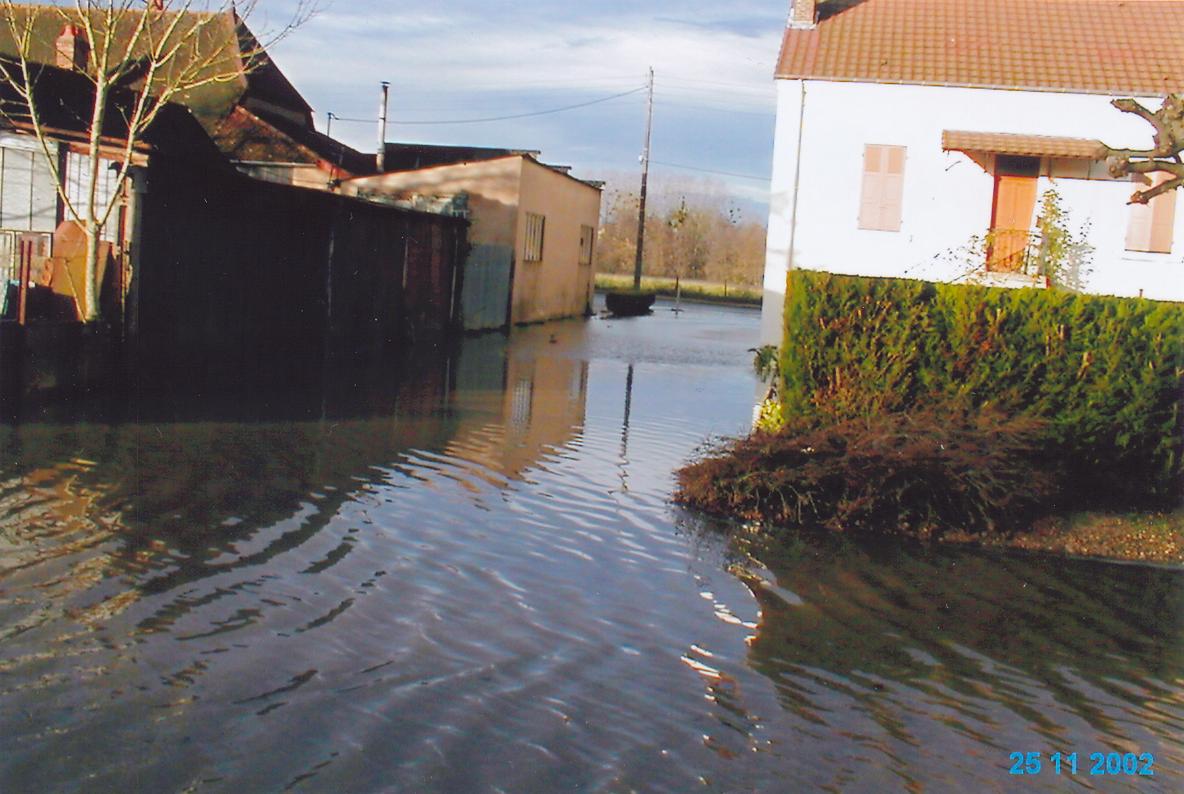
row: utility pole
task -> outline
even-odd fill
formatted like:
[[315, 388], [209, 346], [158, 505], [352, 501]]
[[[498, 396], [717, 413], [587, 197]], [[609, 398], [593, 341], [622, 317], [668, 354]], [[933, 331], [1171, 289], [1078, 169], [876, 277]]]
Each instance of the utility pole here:
[[387, 114], [389, 87], [389, 82], [382, 80], [378, 125], [378, 141], [376, 153], [376, 162], [377, 172], [381, 174], [385, 171], [385, 143], [387, 119]]
[[633, 286], [636, 291], [640, 289], [643, 262], [647, 187], [653, 108], [653, 91], [654, 75], [653, 68], [649, 67], [647, 110], [644, 147], [642, 151], [641, 160], [642, 168], [639, 201], [639, 214]]

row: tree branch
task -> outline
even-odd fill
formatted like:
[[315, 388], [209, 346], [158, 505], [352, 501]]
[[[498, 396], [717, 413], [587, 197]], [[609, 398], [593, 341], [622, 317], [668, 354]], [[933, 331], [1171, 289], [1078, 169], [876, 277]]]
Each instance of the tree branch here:
[[1144, 204], [1156, 197], [1184, 185], [1184, 168], [1180, 155], [1184, 148], [1184, 94], [1171, 94], [1166, 96], [1158, 110], [1152, 111], [1133, 98], [1115, 99], [1110, 103], [1120, 111], [1138, 116], [1148, 122], [1154, 128], [1153, 141], [1154, 145], [1151, 149], [1106, 148], [1107, 168], [1112, 177], [1119, 178], [1133, 174], [1165, 173], [1172, 176], [1146, 189], [1136, 191], [1130, 198], [1130, 203]]

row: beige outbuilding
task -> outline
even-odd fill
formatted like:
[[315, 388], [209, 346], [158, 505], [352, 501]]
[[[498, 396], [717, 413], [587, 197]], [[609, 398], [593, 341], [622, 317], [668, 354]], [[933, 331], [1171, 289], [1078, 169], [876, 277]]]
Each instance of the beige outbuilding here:
[[470, 249], [463, 272], [462, 309], [465, 330], [481, 330], [581, 315], [591, 311], [595, 252], [601, 197], [600, 184], [574, 178], [563, 168], [539, 163], [531, 153], [512, 153], [504, 156], [359, 177], [342, 182], [343, 193], [372, 200], [421, 205], [437, 204], [444, 199], [466, 207], [471, 224], [469, 236]]

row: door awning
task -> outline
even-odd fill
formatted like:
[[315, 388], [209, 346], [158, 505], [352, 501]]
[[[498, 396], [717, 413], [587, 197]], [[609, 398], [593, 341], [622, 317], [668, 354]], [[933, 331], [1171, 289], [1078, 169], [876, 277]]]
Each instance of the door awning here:
[[943, 130], [942, 137], [942, 151], [960, 151], [966, 153], [989, 153], [1015, 156], [1040, 157], [1065, 159], [1101, 160], [1105, 158], [1106, 147], [1100, 140], [1080, 138], [1009, 133]]

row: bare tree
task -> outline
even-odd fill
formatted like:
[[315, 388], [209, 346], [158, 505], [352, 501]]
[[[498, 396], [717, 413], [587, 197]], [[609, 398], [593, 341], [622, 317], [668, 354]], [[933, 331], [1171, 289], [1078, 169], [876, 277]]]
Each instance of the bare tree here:
[[1106, 152], [1110, 174], [1116, 178], [1135, 173], [1141, 174], [1160, 173], [1168, 175], [1165, 180], [1135, 192], [1130, 199], [1131, 203], [1147, 204], [1154, 197], [1184, 186], [1184, 161], [1181, 154], [1184, 149], [1184, 94], [1168, 94], [1157, 111], [1152, 111], [1133, 98], [1117, 99], [1110, 103], [1120, 111], [1134, 114], [1147, 121], [1155, 130], [1152, 149], [1116, 149], [1108, 147]]
[[[290, 19], [259, 38], [246, 32], [243, 22], [255, 11], [258, 0], [68, 0], [50, 5], [29, 5], [0, 0], [0, 36], [10, 36], [0, 67], [0, 79], [18, 99], [16, 113], [39, 142], [68, 217], [83, 229], [86, 241], [84, 319], [90, 321], [98, 317], [96, 274], [103, 231], [120, 199], [131, 166], [137, 164], [145, 132], [169, 102], [184, 101], [197, 88], [239, 80], [266, 60], [264, 38], [269, 46], [307, 20], [313, 9], [305, 0], [295, 0]], [[62, 64], [86, 79], [91, 96], [88, 118], [82, 120], [87, 139], [81, 197], [69, 195], [55, 151], [56, 142], [47, 125], [37, 82], [45, 66]], [[101, 191], [103, 160], [114, 161], [115, 181], [111, 190]], [[103, 134], [115, 122], [119, 133], [117, 140]], [[128, 100], [115, 102], [116, 95]]]
[[[762, 224], [745, 220], [739, 208], [730, 200], [722, 183], [710, 180], [677, 177], [661, 179], [651, 184], [650, 207], [646, 221], [646, 273], [651, 276], [693, 278], [736, 285], [758, 285], [762, 277], [765, 253], [765, 230]], [[623, 273], [632, 271], [636, 232], [638, 195], [632, 187], [616, 188], [611, 185], [633, 180], [628, 174], [621, 177], [613, 177], [604, 193], [597, 262], [601, 273]]]

